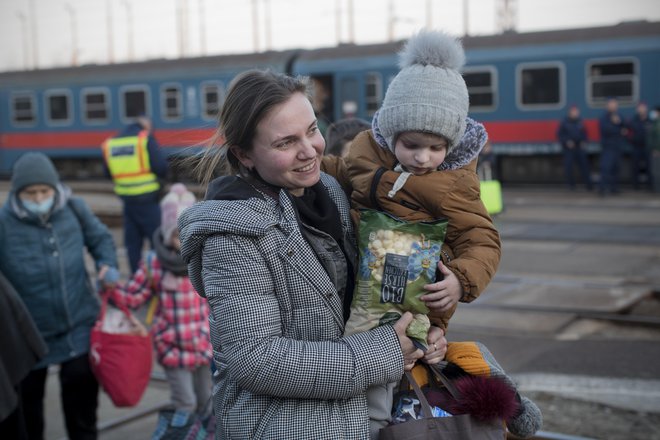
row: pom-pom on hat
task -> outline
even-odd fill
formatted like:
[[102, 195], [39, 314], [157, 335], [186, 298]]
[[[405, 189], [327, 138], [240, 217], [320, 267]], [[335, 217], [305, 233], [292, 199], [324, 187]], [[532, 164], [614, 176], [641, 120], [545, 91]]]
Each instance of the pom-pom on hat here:
[[56, 188], [59, 182], [59, 176], [52, 162], [47, 156], [42, 153], [31, 152], [23, 155], [16, 161], [13, 167], [12, 178], [12, 189], [17, 193], [21, 191], [25, 187], [36, 184], [44, 184]]
[[465, 63], [465, 55], [460, 41], [442, 32], [423, 30], [410, 38], [399, 54], [399, 64], [401, 69], [388, 88], [382, 105], [378, 113], [378, 122], [379, 128], [390, 149], [394, 152], [394, 143], [398, 134], [405, 131], [418, 131], [430, 133], [446, 137], [449, 145], [448, 152], [459, 142], [465, 130], [467, 113], [469, 108], [469, 97], [466, 85], [459, 71]]
[[196, 199], [193, 193], [188, 190], [184, 184], [180, 183], [176, 183], [171, 186], [169, 191], [162, 200], [160, 204], [161, 208], [161, 228], [163, 240], [166, 245], [170, 245], [173, 233], [177, 228], [177, 222], [178, 218], [183, 211], [194, 204]]
[[542, 427], [542, 415], [536, 404], [528, 398], [519, 395], [515, 383], [505, 372], [485, 346], [478, 342], [449, 342], [447, 348], [445, 360], [455, 364], [471, 375], [501, 379], [513, 389], [519, 399], [519, 409], [513, 417], [506, 419], [507, 428], [513, 434], [521, 438], [530, 438]]

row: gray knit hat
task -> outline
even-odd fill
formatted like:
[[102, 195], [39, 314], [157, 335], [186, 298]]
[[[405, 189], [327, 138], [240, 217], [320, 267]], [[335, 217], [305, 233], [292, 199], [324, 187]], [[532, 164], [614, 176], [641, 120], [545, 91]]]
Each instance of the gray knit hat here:
[[53, 164], [49, 158], [42, 153], [37, 153], [31, 152], [23, 155], [16, 161], [13, 167], [12, 180], [12, 190], [17, 193], [27, 186], [35, 184], [45, 184], [56, 188], [59, 182], [59, 176]]
[[469, 105], [469, 98], [466, 85], [459, 71], [465, 63], [465, 55], [460, 41], [442, 32], [423, 30], [410, 38], [399, 54], [399, 65], [401, 70], [389, 85], [382, 105], [378, 113], [378, 126], [389, 147], [393, 152], [396, 136], [403, 131], [421, 131], [443, 136], [449, 141], [448, 153], [459, 142], [464, 132]]

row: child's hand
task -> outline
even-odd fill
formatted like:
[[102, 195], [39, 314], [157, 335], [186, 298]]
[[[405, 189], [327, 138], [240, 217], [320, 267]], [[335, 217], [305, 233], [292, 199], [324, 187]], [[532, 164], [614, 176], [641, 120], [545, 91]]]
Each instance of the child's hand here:
[[444, 359], [447, 349], [447, 341], [445, 337], [445, 332], [440, 328], [432, 325], [429, 330], [427, 339], [428, 345], [428, 349], [425, 353], [423, 361], [428, 364], [436, 364]]
[[454, 273], [450, 270], [439, 260], [438, 268], [444, 276], [443, 280], [432, 284], [428, 284], [423, 287], [430, 292], [420, 297], [420, 298], [432, 312], [438, 313], [447, 311], [457, 304], [462, 295], [462, 288], [458, 279]]

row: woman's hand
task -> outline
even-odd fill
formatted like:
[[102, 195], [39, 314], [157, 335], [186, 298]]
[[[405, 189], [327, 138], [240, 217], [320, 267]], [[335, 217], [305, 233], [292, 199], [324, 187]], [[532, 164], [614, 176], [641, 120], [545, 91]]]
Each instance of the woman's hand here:
[[428, 364], [436, 364], [443, 360], [446, 354], [447, 348], [447, 342], [444, 330], [438, 327], [431, 326], [429, 330], [427, 339], [428, 345], [428, 349], [424, 356], [423, 361]]
[[117, 269], [104, 264], [100, 268], [98, 274], [98, 278], [100, 282], [103, 289], [111, 289], [116, 287], [119, 277], [119, 273]]
[[406, 334], [406, 329], [413, 319], [412, 313], [406, 312], [394, 325], [394, 329], [399, 339], [404, 359], [404, 369], [408, 371], [412, 370], [417, 360], [423, 357], [424, 353], [420, 349], [416, 348], [411, 339]]
[[462, 295], [462, 288], [458, 279], [454, 273], [450, 270], [439, 260], [438, 268], [444, 276], [443, 280], [432, 284], [428, 284], [423, 287], [430, 292], [420, 297], [420, 298], [432, 312], [436, 313], [445, 312], [449, 310], [457, 304]]

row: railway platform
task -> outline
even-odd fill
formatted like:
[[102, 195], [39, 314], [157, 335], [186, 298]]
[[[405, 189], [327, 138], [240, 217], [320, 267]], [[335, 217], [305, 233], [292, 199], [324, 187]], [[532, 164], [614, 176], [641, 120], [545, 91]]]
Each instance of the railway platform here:
[[[471, 304], [461, 304], [450, 324], [448, 340], [477, 340], [486, 344], [504, 368], [518, 383], [522, 392], [535, 400], [543, 410], [545, 438], [660, 439], [660, 263], [660, 194], [625, 191], [616, 196], [602, 198], [595, 193], [573, 192], [557, 187], [504, 187], [505, 211], [494, 219], [502, 238], [502, 259], [497, 275], [482, 296]], [[156, 364], [152, 381], [139, 406], [117, 410], [103, 394], [99, 415], [102, 439], [149, 438], [156, 422], [156, 409], [168, 400], [168, 389]], [[85, 198], [95, 212], [110, 225], [117, 241], [120, 256], [124, 256], [120, 233], [121, 203], [111, 192], [109, 183], [72, 183], [76, 194]], [[59, 409], [57, 377], [55, 373], [49, 376], [46, 409], [48, 415], [46, 439], [60, 439], [65, 436]], [[0, 182], [0, 200], [5, 201], [8, 182]]]

